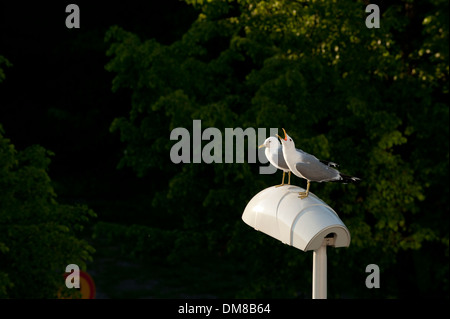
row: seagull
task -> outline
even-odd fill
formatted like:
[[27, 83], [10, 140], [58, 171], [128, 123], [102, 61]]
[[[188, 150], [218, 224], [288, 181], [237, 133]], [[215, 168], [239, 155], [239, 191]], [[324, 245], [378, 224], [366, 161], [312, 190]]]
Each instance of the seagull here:
[[299, 177], [307, 180], [307, 188], [305, 192], [299, 192], [299, 198], [303, 199], [309, 196], [310, 183], [311, 181], [318, 182], [329, 182], [356, 183], [360, 181], [360, 178], [350, 176], [342, 174], [336, 169], [338, 167], [337, 163], [320, 160], [313, 155], [296, 148], [293, 140], [290, 136], [289, 137], [283, 127], [283, 131], [285, 135], [284, 139], [277, 134], [277, 137], [281, 140], [283, 156], [287, 165], [292, 173]]
[[290, 185], [291, 172], [285, 161], [282, 150], [282, 147], [279, 141], [276, 137], [271, 136], [265, 140], [263, 144], [261, 144], [258, 148], [265, 147], [265, 154], [270, 163], [277, 168], [283, 171], [283, 176], [281, 185], [277, 185], [274, 187], [279, 187], [285, 185], [284, 181], [286, 172], [288, 172], [288, 185]]

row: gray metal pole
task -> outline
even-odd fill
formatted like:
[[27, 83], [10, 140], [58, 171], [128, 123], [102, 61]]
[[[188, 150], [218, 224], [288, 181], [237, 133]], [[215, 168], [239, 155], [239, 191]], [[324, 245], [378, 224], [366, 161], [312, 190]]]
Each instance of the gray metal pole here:
[[327, 262], [326, 245], [326, 241], [322, 246], [316, 250], [313, 251], [313, 277], [312, 298], [315, 299], [327, 299]]

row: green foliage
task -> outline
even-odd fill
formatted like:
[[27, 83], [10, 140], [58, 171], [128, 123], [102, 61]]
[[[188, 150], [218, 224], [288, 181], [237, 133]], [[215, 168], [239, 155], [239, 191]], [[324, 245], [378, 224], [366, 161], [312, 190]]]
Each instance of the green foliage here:
[[12, 66], [12, 65], [7, 59], [0, 55], [0, 83], [6, 78], [5, 74], [1, 66], [3, 64], [8, 67]]
[[[105, 68], [114, 73], [113, 90], [130, 89], [132, 93], [130, 116], [116, 119], [111, 125], [111, 131], [119, 131], [126, 148], [120, 166], [131, 166], [140, 177], [159, 169], [168, 179], [154, 196], [154, 211], [183, 221], [182, 229], [193, 233], [206, 233], [211, 247], [225, 250], [246, 264], [255, 276], [255, 286], [236, 293], [240, 296], [263, 297], [282, 289], [290, 296], [294, 296], [292, 282], [308, 282], [308, 274], [298, 275], [305, 259], [262, 238], [255, 242], [256, 235], [239, 220], [247, 201], [259, 191], [279, 181], [279, 176], [258, 175], [254, 164], [187, 164], [171, 165], [168, 154], [172, 144], [169, 140], [170, 129], [183, 126], [191, 131], [193, 119], [201, 119], [203, 127], [284, 127], [296, 141], [297, 146], [322, 158], [338, 162], [344, 173], [362, 177], [361, 185], [313, 184], [311, 190], [336, 209], [352, 234], [351, 248], [335, 254], [330, 263], [347, 270], [337, 281], [352, 294], [370, 296], [361, 279], [352, 274], [364, 272], [366, 264], [375, 263], [388, 273], [407, 267], [401, 255], [433, 246], [432, 257], [439, 274], [448, 276], [448, 159], [448, 15], [448, 3], [444, 1], [407, 1], [384, 5], [380, 29], [365, 28], [365, 3], [352, 1], [261, 1], [243, 0], [239, 1], [187, 1], [200, 10], [198, 18], [180, 40], [165, 46], [152, 39], [145, 40], [116, 26], [107, 31], [106, 40], [111, 44], [107, 54], [112, 58]], [[442, 288], [431, 283], [443, 281], [439, 276], [420, 288], [422, 293], [448, 293], [448, 280]], [[390, 285], [388, 294], [395, 297], [408, 292], [394, 283]], [[422, 275], [420, 268], [415, 268], [414, 280]], [[293, 184], [303, 183], [294, 177]], [[258, 263], [266, 259], [265, 267]]]
[[100, 222], [95, 225], [93, 237], [98, 239], [102, 244], [109, 245], [113, 245], [119, 243], [120, 255], [145, 261], [160, 262], [164, 260], [170, 253], [175, 244], [176, 234], [173, 230], [165, 230], [139, 225], [135, 225], [127, 226], [104, 222]]
[[35, 145], [18, 152], [6, 137], [0, 125], [0, 298], [55, 298], [58, 292], [64, 285], [63, 275], [68, 264], [77, 264], [82, 268], [86, 268], [86, 262], [90, 260], [94, 250], [85, 240], [81, 239], [83, 227], [96, 214], [85, 206], [73, 206], [58, 204], [47, 171], [52, 153], [39, 146]]

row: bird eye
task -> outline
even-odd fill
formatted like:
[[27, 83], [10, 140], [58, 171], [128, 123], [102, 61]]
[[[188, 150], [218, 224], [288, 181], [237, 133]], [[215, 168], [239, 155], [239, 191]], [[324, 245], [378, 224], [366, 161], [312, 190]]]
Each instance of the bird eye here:
[[292, 141], [292, 139], [289, 140]]

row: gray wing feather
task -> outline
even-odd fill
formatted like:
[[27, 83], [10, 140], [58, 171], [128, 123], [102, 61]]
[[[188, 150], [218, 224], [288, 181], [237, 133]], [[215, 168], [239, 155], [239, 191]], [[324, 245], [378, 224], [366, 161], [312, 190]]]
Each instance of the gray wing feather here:
[[277, 149], [270, 151], [269, 150], [269, 154], [265, 153], [271, 163], [277, 168], [282, 170], [289, 171], [290, 170], [284, 158], [282, 150], [282, 146], [280, 145]]
[[290, 170], [284, 158], [281, 146], [280, 147], [278, 150], [277, 156], [276, 158], [278, 166], [284, 170]]
[[296, 163], [296, 168], [307, 180], [319, 182], [339, 179], [340, 175], [338, 171], [330, 167], [325, 165], [318, 161], [313, 161], [309, 162], [302, 162]]
[[328, 166], [335, 167], [333, 168], [338, 168], [339, 166], [339, 164], [329, 161], [319, 159], [315, 157], [315, 156], [308, 153], [300, 149], [297, 149], [296, 147], [296, 151], [301, 153], [304, 156], [308, 158], [313, 158], [319, 161]]

